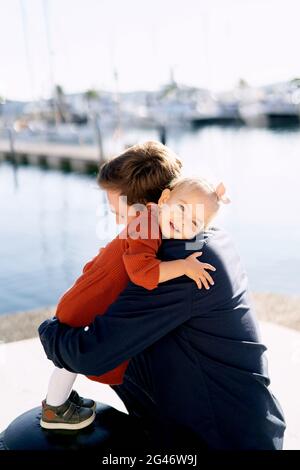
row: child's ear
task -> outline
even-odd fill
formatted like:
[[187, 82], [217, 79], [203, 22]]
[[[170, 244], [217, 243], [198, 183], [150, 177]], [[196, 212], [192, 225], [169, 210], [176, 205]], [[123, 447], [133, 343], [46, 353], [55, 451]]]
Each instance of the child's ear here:
[[167, 188], [163, 190], [159, 199], [158, 204], [160, 207], [161, 205], [166, 203], [170, 196], [171, 191], [169, 191], [171, 190]]

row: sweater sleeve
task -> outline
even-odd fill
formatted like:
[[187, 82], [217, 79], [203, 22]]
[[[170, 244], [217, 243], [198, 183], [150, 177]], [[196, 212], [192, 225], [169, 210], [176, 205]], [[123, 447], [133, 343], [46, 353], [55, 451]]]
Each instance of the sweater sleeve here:
[[156, 212], [152, 212], [150, 207], [147, 212], [134, 219], [128, 226], [128, 236], [126, 242], [126, 248], [123, 255], [123, 262], [129, 278], [133, 283], [146, 289], [151, 290], [157, 287], [159, 282], [159, 265], [161, 261], [155, 256], [161, 243], [161, 237]]
[[94, 265], [98, 258], [100, 254], [103, 250], [103, 248], [100, 248], [100, 249], [97, 255], [91, 260], [85, 264], [83, 268], [82, 273], [83, 274], [87, 271]]

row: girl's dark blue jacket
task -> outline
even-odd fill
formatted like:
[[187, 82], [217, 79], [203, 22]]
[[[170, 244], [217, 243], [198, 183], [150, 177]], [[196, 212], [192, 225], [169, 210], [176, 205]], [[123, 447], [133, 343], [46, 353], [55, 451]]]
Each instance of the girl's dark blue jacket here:
[[193, 281], [184, 276], [161, 284], [151, 291], [130, 283], [103, 316], [98, 315], [89, 328], [73, 328], [61, 323], [55, 318], [43, 322], [39, 328], [40, 338], [48, 358], [59, 367], [87, 375], [100, 375], [110, 370], [127, 359], [143, 355], [151, 365], [151, 382], [155, 395], [155, 401], [165, 415], [192, 430], [212, 448], [219, 449], [282, 449], [285, 422], [281, 407], [269, 388], [270, 381], [267, 367], [266, 348], [261, 341], [248, 290], [248, 280], [229, 235], [221, 229], [212, 229], [204, 233], [201, 240], [192, 239], [187, 249], [186, 240], [163, 240], [158, 256], [162, 260], [185, 258], [194, 251], [203, 251], [201, 261], [210, 263], [217, 268], [213, 275], [215, 283], [209, 290], [199, 289]]

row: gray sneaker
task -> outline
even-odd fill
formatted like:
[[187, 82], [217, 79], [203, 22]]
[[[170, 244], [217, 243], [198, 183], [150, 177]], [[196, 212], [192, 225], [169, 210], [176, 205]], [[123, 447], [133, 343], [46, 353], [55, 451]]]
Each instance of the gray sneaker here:
[[73, 403], [78, 406], [93, 409], [91, 410], [96, 410], [96, 404], [94, 400], [81, 397], [75, 390], [72, 390], [68, 399]]
[[88, 408], [77, 405], [68, 399], [66, 402], [59, 406], [52, 406], [47, 404], [45, 399], [42, 403], [42, 416], [40, 422], [41, 428], [56, 430], [54, 429], [77, 430], [82, 429], [90, 425], [95, 419], [95, 412], [92, 408]]

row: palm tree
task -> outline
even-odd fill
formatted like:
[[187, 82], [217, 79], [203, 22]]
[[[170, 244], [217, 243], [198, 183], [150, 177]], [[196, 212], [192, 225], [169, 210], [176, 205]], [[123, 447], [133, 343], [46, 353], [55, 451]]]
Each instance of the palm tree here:
[[100, 118], [98, 108], [97, 110], [99, 104], [100, 96], [97, 90], [93, 89], [89, 89], [84, 93], [84, 97], [87, 103], [88, 115], [90, 121], [94, 127], [95, 131], [96, 140], [98, 147], [99, 155], [99, 159], [100, 163], [103, 162], [104, 158], [102, 138], [100, 123]]
[[89, 115], [91, 117], [93, 105], [98, 103], [100, 97], [98, 92], [94, 89], [89, 89], [84, 93], [84, 97], [86, 101]]
[[241, 78], [238, 81], [238, 88], [244, 89], [249, 87], [249, 85], [247, 81], [245, 79]]
[[54, 106], [55, 111], [57, 111], [59, 120], [61, 122], [67, 122], [68, 120], [68, 112], [65, 101], [65, 96], [63, 88], [61, 85], [57, 84], [55, 87], [54, 92], [54, 101], [56, 106]]

